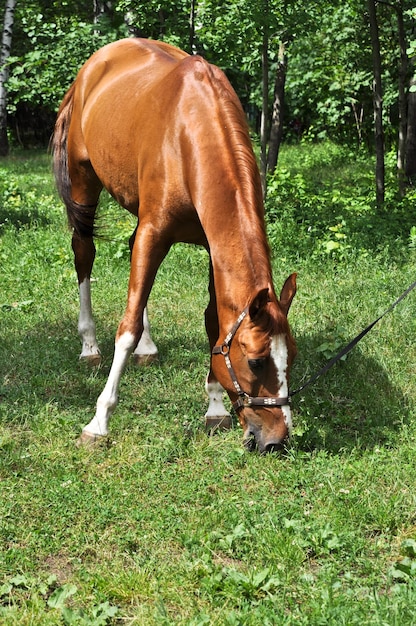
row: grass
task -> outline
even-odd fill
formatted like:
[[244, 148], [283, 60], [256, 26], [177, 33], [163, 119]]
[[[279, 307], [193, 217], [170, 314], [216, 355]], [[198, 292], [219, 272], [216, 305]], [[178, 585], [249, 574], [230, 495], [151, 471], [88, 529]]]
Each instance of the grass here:
[[[74, 443], [82, 426], [89, 421], [109, 370], [115, 329], [124, 308], [128, 276], [128, 217], [105, 199], [107, 222], [116, 222], [110, 239], [99, 242], [93, 295], [98, 334], [105, 361], [97, 371], [78, 364], [79, 344], [76, 331], [78, 299], [69, 238], [63, 214], [52, 186], [47, 158], [38, 153], [16, 153], [0, 164], [0, 625], [106, 624], [157, 625], [316, 625], [323, 624], [411, 626], [415, 624], [416, 578], [416, 454], [415, 293], [379, 323], [346, 359], [294, 401], [295, 434], [287, 455], [260, 456], [242, 449], [240, 428], [209, 438], [202, 431], [201, 418], [205, 410], [203, 383], [209, 360], [202, 315], [207, 302], [207, 257], [201, 250], [184, 246], [174, 247], [160, 271], [149, 303], [153, 334], [160, 351], [160, 363], [145, 369], [129, 366], [122, 380], [119, 405], [111, 423], [111, 438], [96, 449], [77, 449]], [[340, 248], [327, 249], [325, 220], [314, 227], [308, 255], [301, 240], [307, 230], [291, 228], [292, 207], [286, 204], [288, 231], [270, 225], [277, 287], [291, 271], [299, 271], [299, 289], [290, 316], [299, 351], [292, 375], [294, 389], [325, 362], [326, 358], [376, 317], [414, 280], [415, 252], [408, 244], [412, 214], [403, 216], [402, 229], [357, 241], [353, 229], [358, 209], [356, 204], [343, 216], [351, 225]], [[303, 147], [287, 149], [282, 155], [282, 169], [302, 175], [306, 191], [319, 182], [327, 203], [325, 180], [336, 180], [345, 197], [353, 194], [357, 179], [371, 169], [328, 150], [309, 149], [309, 161], [301, 168]], [[290, 201], [287, 186], [271, 199]], [[318, 207], [321, 216], [334, 214], [333, 204]], [[369, 203], [364, 219], [378, 223]]]

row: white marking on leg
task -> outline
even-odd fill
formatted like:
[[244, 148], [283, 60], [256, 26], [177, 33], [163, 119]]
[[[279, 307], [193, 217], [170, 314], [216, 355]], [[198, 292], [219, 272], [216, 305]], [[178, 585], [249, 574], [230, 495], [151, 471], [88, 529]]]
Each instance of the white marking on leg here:
[[138, 344], [134, 351], [134, 355], [139, 357], [150, 356], [157, 356], [158, 352], [157, 347], [153, 341], [150, 334], [150, 327], [147, 310], [147, 307], [145, 307], [143, 315], [143, 332]]
[[204, 417], [221, 417], [230, 416], [230, 414], [225, 407], [223, 401], [223, 394], [224, 390], [222, 386], [217, 381], [213, 382], [208, 382], [207, 378], [205, 385], [205, 389], [209, 399], [209, 405], [206, 413]]
[[83, 431], [91, 434], [105, 436], [108, 432], [108, 422], [118, 402], [118, 390], [120, 379], [129, 357], [133, 350], [135, 345], [134, 337], [130, 332], [126, 332], [118, 338], [115, 344], [114, 357], [108, 378], [105, 386], [97, 401], [96, 410], [96, 414], [89, 424], [84, 427]]
[[[271, 356], [274, 361], [276, 367], [279, 385], [278, 397], [287, 397], [289, 392], [288, 387], [287, 373], [288, 367], [288, 353], [285, 335], [280, 334], [271, 338]], [[289, 405], [281, 407], [289, 434], [290, 437], [292, 433], [292, 423], [291, 410]]]
[[96, 328], [92, 313], [90, 279], [86, 277], [79, 286], [79, 290], [80, 310], [78, 322], [78, 332], [82, 340], [82, 350], [80, 358], [87, 358], [93, 356], [99, 355], [100, 353], [96, 338]]

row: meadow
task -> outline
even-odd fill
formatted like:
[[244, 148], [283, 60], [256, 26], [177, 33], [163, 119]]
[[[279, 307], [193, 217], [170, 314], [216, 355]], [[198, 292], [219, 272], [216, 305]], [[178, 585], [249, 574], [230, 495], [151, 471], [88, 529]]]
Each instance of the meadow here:
[[[110, 437], [96, 447], [78, 448], [74, 445], [83, 425], [89, 421], [110, 368], [115, 331], [125, 305], [129, 266], [127, 241], [134, 224], [108, 197], [102, 200], [102, 239], [98, 242], [93, 285], [93, 302], [103, 363], [94, 370], [79, 362], [80, 343], [77, 334], [78, 293], [64, 211], [54, 190], [48, 157], [41, 152], [15, 152], [0, 162], [0, 620], [2, 626], [56, 625], [225, 626], [347, 625], [414, 626], [416, 622], [416, 290], [383, 319], [348, 356], [293, 401], [294, 436], [285, 454], [261, 455], [244, 450], [238, 421], [230, 432], [207, 436], [202, 425], [205, 408], [204, 381], [210, 359], [202, 315], [207, 302], [207, 257], [203, 249], [175, 246], [160, 269], [149, 303], [149, 316], [161, 359], [150, 367], [128, 366], [121, 383], [120, 402], [112, 420]], [[278, 173], [270, 182], [267, 211], [276, 287], [280, 288], [289, 273], [298, 271], [298, 291], [289, 316], [299, 352], [292, 372], [292, 388], [297, 388], [339, 349], [380, 314], [415, 280], [416, 252], [415, 192], [400, 200], [390, 191], [384, 209], [374, 207], [371, 158], [330, 144], [286, 147], [281, 154]]]

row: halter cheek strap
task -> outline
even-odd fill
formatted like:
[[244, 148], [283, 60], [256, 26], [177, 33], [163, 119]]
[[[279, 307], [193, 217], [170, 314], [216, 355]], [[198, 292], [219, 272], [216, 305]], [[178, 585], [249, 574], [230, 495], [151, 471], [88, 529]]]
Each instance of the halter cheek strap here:
[[248, 314], [248, 307], [246, 307], [239, 316], [221, 345], [214, 346], [212, 350], [213, 356], [218, 354], [223, 356], [233, 384], [237, 393], [238, 397], [237, 401], [233, 403], [233, 408], [237, 411], [242, 408], [247, 406], [270, 407], [277, 407], [288, 406], [290, 403], [290, 396], [284, 397], [270, 396], [272, 397], [252, 397], [241, 388], [230, 360], [230, 348], [233, 339], [242, 322]]

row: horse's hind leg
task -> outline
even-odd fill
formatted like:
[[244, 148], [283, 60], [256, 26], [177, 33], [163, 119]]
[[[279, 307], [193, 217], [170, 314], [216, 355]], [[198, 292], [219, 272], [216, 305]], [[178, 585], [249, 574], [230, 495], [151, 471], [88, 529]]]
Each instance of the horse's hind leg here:
[[[208, 432], [212, 432], [218, 430], [227, 430], [231, 428], [232, 424], [231, 416], [225, 407], [223, 400], [224, 389], [216, 379], [211, 368], [206, 379], [205, 388], [209, 402], [208, 408], [205, 414], [205, 427]], [[213, 277], [212, 265], [210, 265], [210, 281], [209, 285], [210, 299], [208, 306], [205, 312], [205, 324], [211, 351], [218, 339], [219, 330], [215, 291]]]
[[82, 349], [80, 357], [93, 365], [99, 364], [101, 357], [96, 338], [95, 324], [92, 313], [91, 296], [91, 276], [95, 255], [95, 247], [93, 239], [95, 214], [102, 185], [88, 160], [78, 154], [74, 147], [69, 153], [69, 177], [71, 181], [71, 197], [66, 202], [68, 220], [73, 229], [72, 242], [72, 247], [74, 254], [74, 262], [78, 280], [80, 309], [78, 323], [78, 331], [82, 341]]
[[95, 248], [93, 237], [79, 234], [74, 232], [72, 238], [72, 247], [74, 254], [74, 261], [78, 279], [80, 308], [78, 322], [78, 332], [82, 341], [82, 350], [79, 358], [94, 366], [99, 364], [101, 360], [101, 354], [97, 343], [96, 334], [96, 328], [92, 312], [91, 295], [91, 277], [92, 269], [95, 257]]

